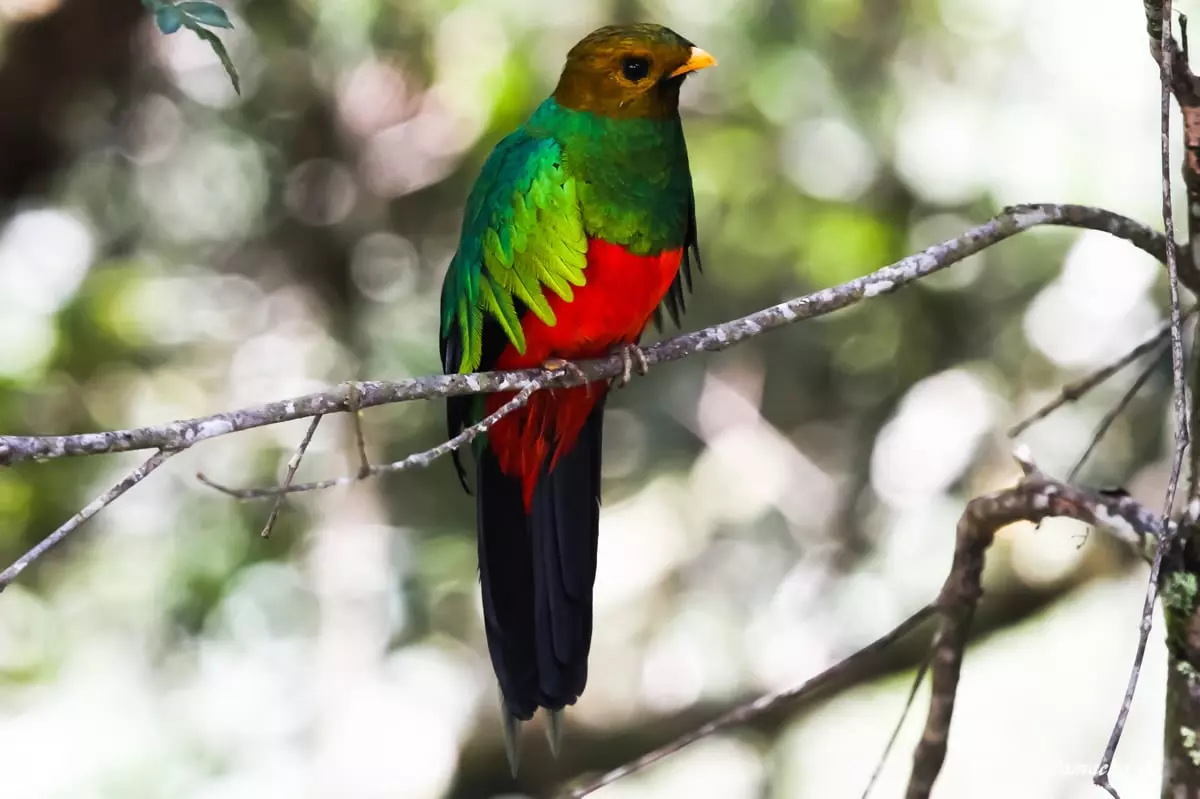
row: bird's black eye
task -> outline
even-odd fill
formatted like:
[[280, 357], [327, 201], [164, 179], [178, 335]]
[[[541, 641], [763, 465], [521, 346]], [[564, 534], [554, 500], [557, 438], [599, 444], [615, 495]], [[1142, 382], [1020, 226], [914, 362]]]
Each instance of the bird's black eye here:
[[635, 83], [647, 77], [650, 70], [651, 62], [649, 58], [645, 56], [627, 56], [622, 59], [622, 74], [628, 80]]

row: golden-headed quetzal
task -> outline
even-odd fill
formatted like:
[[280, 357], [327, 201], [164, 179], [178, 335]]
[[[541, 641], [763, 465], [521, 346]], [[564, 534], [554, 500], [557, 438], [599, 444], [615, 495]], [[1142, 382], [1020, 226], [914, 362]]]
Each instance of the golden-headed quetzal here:
[[[571, 48], [556, 89], [523, 126], [501, 141], [486, 161], [467, 201], [459, 245], [444, 280], [441, 301], [440, 351], [446, 373], [529, 368], [621, 352], [629, 366], [646, 323], [664, 307], [677, 323], [693, 262], [699, 267], [693, 189], [678, 106], [681, 84], [689, 73], [716, 64], [714, 57], [664, 26], [642, 24], [603, 27]], [[498, 422], [475, 443], [478, 553], [487, 643], [501, 693], [510, 762], [516, 768], [515, 732], [540, 706], [550, 711], [551, 746], [556, 749], [561, 709], [577, 700], [586, 685], [599, 520], [602, 417], [607, 385], [537, 391], [526, 406]], [[511, 394], [450, 398], [447, 421], [451, 437], [500, 407]], [[465, 474], [456, 456], [455, 463], [466, 487]]]

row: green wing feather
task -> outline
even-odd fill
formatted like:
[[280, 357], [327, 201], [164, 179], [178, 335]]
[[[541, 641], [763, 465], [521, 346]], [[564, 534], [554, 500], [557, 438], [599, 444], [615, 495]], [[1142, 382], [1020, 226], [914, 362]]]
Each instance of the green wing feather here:
[[575, 180], [564, 170], [561, 146], [554, 138], [533, 136], [523, 128], [502, 140], [487, 159], [467, 201], [460, 243], [443, 283], [441, 328], [445, 371], [472, 372], [481, 366], [485, 315], [495, 318], [514, 347], [523, 354], [526, 347], [517, 302], [550, 326], [556, 322], [545, 289], [570, 302], [574, 288], [585, 284], [587, 238]]

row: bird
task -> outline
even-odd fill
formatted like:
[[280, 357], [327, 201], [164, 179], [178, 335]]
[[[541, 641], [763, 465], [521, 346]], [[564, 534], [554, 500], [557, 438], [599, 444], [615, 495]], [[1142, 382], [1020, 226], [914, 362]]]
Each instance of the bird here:
[[[478, 558], [485, 636], [499, 691], [506, 751], [514, 778], [518, 770], [520, 724], [544, 708], [551, 751], [558, 755], [563, 708], [576, 702], [587, 682], [599, 526], [603, 413], [610, 386], [628, 383], [634, 361], [644, 374], [647, 360], [637, 344], [652, 318], [661, 328], [665, 313], [678, 326], [695, 269], [700, 270], [694, 191], [679, 109], [680, 88], [689, 75], [716, 64], [714, 56], [665, 26], [645, 23], [600, 27], [570, 48], [556, 88], [520, 127], [499, 142], [484, 163], [466, 201], [458, 246], [445, 275], [441, 292], [439, 347], [444, 373], [574, 367], [571, 361], [620, 354], [625, 369], [613, 382], [534, 391], [526, 405], [499, 420], [472, 442]], [[512, 392], [449, 398], [446, 425], [452, 439], [511, 400]], [[470, 492], [466, 468], [455, 450], [453, 463], [463, 488]]]

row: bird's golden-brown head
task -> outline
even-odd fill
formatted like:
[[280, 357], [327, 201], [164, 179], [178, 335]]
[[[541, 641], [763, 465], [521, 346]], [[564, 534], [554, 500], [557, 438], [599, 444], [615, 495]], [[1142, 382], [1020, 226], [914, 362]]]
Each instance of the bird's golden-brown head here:
[[576, 110], [584, 110], [614, 118], [667, 118], [678, 113], [679, 88], [687, 74], [718, 63], [711, 55], [668, 28], [653, 23], [602, 27], [589, 34], [570, 50], [554, 96], [559, 105]]

